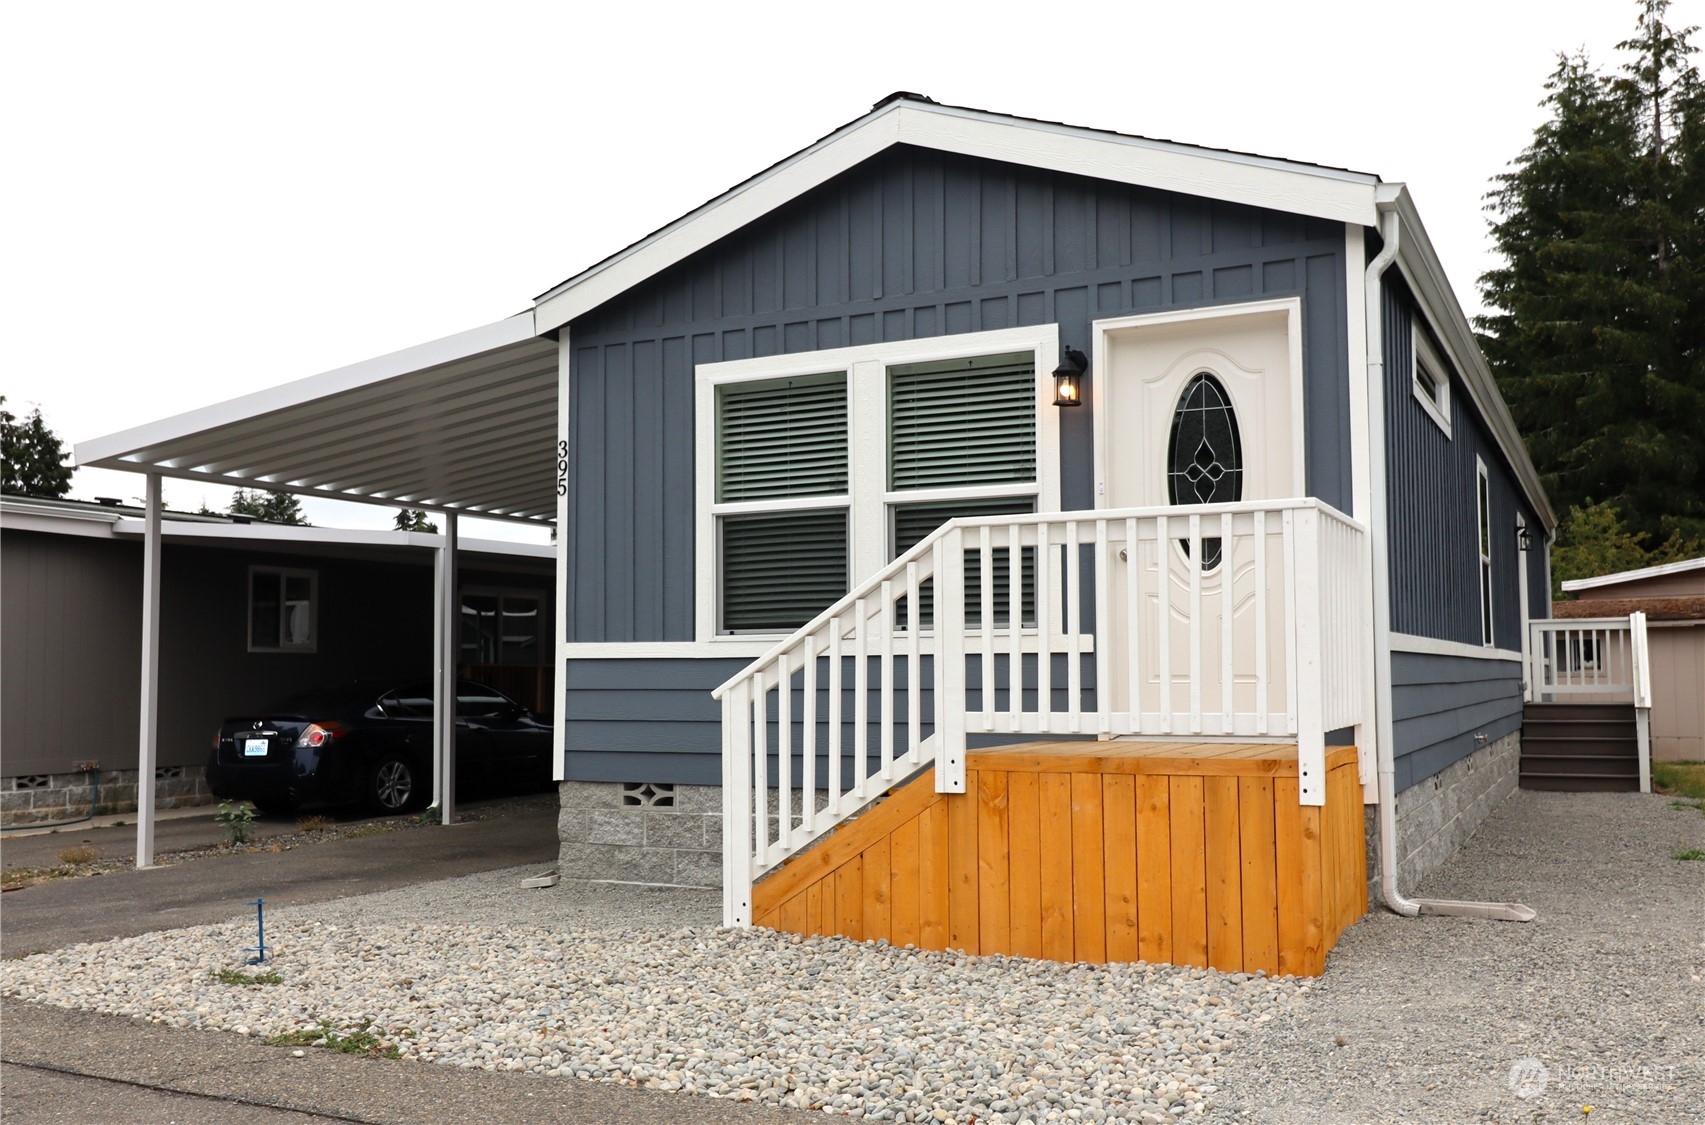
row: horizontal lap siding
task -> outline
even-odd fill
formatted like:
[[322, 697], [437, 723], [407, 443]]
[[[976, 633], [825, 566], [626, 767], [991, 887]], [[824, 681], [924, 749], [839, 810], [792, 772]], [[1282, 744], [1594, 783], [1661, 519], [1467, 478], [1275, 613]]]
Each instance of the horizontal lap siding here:
[[1516, 661], [1397, 652], [1392, 655], [1393, 721], [1396, 761], [1396, 784], [1399, 792], [1424, 780], [1483, 746], [1474, 736], [1483, 734], [1487, 744], [1520, 729], [1522, 710], [1521, 667]]
[[[570, 570], [569, 640], [579, 642], [691, 641], [694, 627], [693, 374], [695, 364], [1058, 322], [1063, 345], [1089, 349], [1094, 319], [1180, 307], [1302, 296], [1308, 492], [1350, 511], [1342, 226], [1301, 217], [899, 146], [874, 158], [573, 322], [570, 328], [571, 481], [568, 550]], [[702, 720], [661, 719], [633, 694], [596, 702], [569, 688], [570, 771], [591, 769], [584, 756], [606, 748], [632, 759], [634, 743], [663, 736], [685, 756], [719, 754], [715, 707], [704, 694]], [[1061, 417], [1062, 506], [1093, 508], [1093, 405]], [[742, 663], [713, 661], [714, 672], [676, 667], [652, 694], [707, 692]], [[715, 775], [719, 766], [709, 760], [665, 781]], [[671, 700], [668, 714], [694, 707]]]

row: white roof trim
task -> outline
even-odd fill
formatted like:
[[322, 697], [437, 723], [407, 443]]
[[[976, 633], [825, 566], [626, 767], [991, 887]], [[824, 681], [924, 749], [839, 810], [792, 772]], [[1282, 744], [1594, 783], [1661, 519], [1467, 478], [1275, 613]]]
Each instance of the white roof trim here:
[[1705, 557], [1693, 559], [1587, 578], [1564, 581], [1561, 586], [1564, 591], [1571, 592], [1684, 573], [1705, 569]]
[[1374, 197], [1377, 176], [1256, 156], [1230, 153], [911, 100], [897, 100], [885, 104], [540, 296], [536, 309], [536, 328], [541, 333], [557, 328], [896, 143], [912, 145], [1319, 217], [1333, 221], [1373, 225], [1377, 220]]
[[1403, 224], [1396, 264], [1416, 296], [1423, 313], [1469, 393], [1470, 398], [1545, 527], [1553, 530], [1559, 522], [1517, 427], [1492, 375], [1405, 184], [1381, 184], [1378, 193], [1382, 207], [1396, 208]]
[[144, 448], [249, 419], [397, 377], [413, 371], [468, 358], [535, 337], [533, 314], [530, 310], [493, 323], [363, 361], [76, 444], [75, 464], [134, 471], [152, 467], [125, 460], [125, 455]]

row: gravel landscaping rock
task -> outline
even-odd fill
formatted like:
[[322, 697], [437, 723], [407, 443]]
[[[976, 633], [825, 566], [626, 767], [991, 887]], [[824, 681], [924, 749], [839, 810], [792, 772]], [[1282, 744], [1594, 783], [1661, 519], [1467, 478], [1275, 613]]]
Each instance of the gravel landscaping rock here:
[[278, 912], [267, 921], [274, 984], [223, 984], [214, 973], [241, 967], [254, 938], [253, 919], [65, 949], [0, 965], [7, 997], [265, 1037], [324, 1027], [337, 1035], [366, 1032], [407, 1057], [500, 1071], [600, 1080], [896, 1121], [1164, 1122], [1203, 1115], [1213, 1104], [1222, 1053], [1309, 988], [1307, 983], [1151, 965], [1086, 966], [929, 952], [874, 943], [715, 929], [720, 895], [591, 884], [519, 892], [521, 868]]
[[1318, 982], [1136, 964], [1100, 967], [925, 952], [872, 943], [718, 929], [719, 894], [580, 882], [524, 891], [519, 882], [542, 867], [500, 871], [268, 913], [271, 984], [223, 984], [215, 971], [243, 969], [254, 918], [65, 949], [0, 964], [0, 990], [6, 997], [264, 1037], [305, 1031], [371, 1037], [406, 1057], [524, 1075], [582, 1078], [894, 1121], [1562, 1122], [1593, 1121], [1690, 1122], [1705, 1120], [1705, 864], [1671, 857], [1705, 842], [1705, 815], [1658, 797], [1518, 793], [1418, 895], [1527, 901], [1541, 916], [1528, 925], [1375, 913], [1350, 929]]
[[1518, 791], [1454, 857], [1408, 894], [1424, 897], [1523, 902], [1539, 911], [1537, 920], [1525, 924], [1442, 917], [1400, 918], [1378, 907], [1345, 935], [1316, 988], [1227, 1060], [1214, 1120], [1272, 1123], [1489, 1122], [1705, 1122], [1705, 862], [1676, 860], [1672, 853], [1705, 845], [1705, 816], [1692, 807], [1672, 808], [1670, 798], [1632, 794], [1571, 794]]

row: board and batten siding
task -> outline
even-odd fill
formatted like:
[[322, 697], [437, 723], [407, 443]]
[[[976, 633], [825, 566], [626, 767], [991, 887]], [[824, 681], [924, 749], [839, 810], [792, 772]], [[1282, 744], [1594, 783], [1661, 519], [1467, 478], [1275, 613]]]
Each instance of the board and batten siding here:
[[[1325, 221], [903, 146], [888, 150], [572, 322], [568, 366], [571, 456], [567, 551], [571, 577], [568, 639], [573, 642], [638, 643], [694, 639], [693, 376], [697, 364], [1058, 322], [1061, 344], [1088, 350], [1093, 319], [1297, 295], [1302, 299], [1307, 490], [1347, 512], [1351, 509], [1343, 227]], [[624, 726], [649, 721], [645, 699], [631, 696], [632, 708], [605, 706], [567, 730], [569, 778], [619, 768], [620, 762], [591, 763], [600, 750], [641, 761]], [[1061, 421], [1061, 505], [1067, 509], [1093, 508], [1094, 370], [1086, 378], [1087, 409], [1064, 412]], [[699, 721], [672, 723], [652, 753], [717, 755], [717, 717], [707, 689], [721, 677], [675, 669], [640, 690], [670, 697], [689, 683], [705, 685]], [[599, 660], [571, 660], [569, 685], [600, 681]]]
[[[1388, 273], [1383, 295], [1386, 384], [1387, 472], [1391, 627], [1393, 632], [1481, 646], [1481, 628], [1476, 458], [1486, 464], [1492, 528], [1493, 647], [1521, 651], [1520, 567], [1528, 567], [1529, 617], [1550, 616], [1544, 562], [1544, 528], [1454, 370], [1440, 373], [1451, 379], [1449, 437], [1435, 422], [1412, 392], [1415, 331], [1426, 331], [1406, 286]], [[1424, 780], [1477, 749], [1477, 733], [1492, 741], [1521, 727], [1522, 670], [1518, 661], [1398, 652], [1392, 655], [1394, 741], [1399, 791]], [[1532, 531], [1534, 547], [1521, 552], [1516, 531], [1518, 512]]]

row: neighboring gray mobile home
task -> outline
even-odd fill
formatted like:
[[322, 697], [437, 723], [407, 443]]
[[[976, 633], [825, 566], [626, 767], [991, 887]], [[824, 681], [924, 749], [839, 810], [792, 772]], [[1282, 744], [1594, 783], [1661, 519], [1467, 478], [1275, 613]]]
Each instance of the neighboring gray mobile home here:
[[[173, 512], [165, 527], [160, 711], [154, 794], [159, 808], [210, 803], [204, 774], [212, 735], [226, 715], [248, 713], [303, 692], [356, 679], [419, 675], [432, 666], [432, 564], [439, 535], [286, 526]], [[0, 743], [0, 825], [16, 827], [83, 817], [97, 800], [101, 812], [127, 812], [137, 807], [138, 754], [128, 734], [138, 707], [140, 673], [139, 619], [143, 584], [140, 509], [123, 505], [7, 496], [0, 503]], [[538, 667], [550, 645], [552, 590], [548, 547], [482, 541], [465, 550], [459, 578], [464, 630], [458, 640], [462, 674], [492, 683], [529, 706], [551, 712], [551, 698], [538, 692]]]

